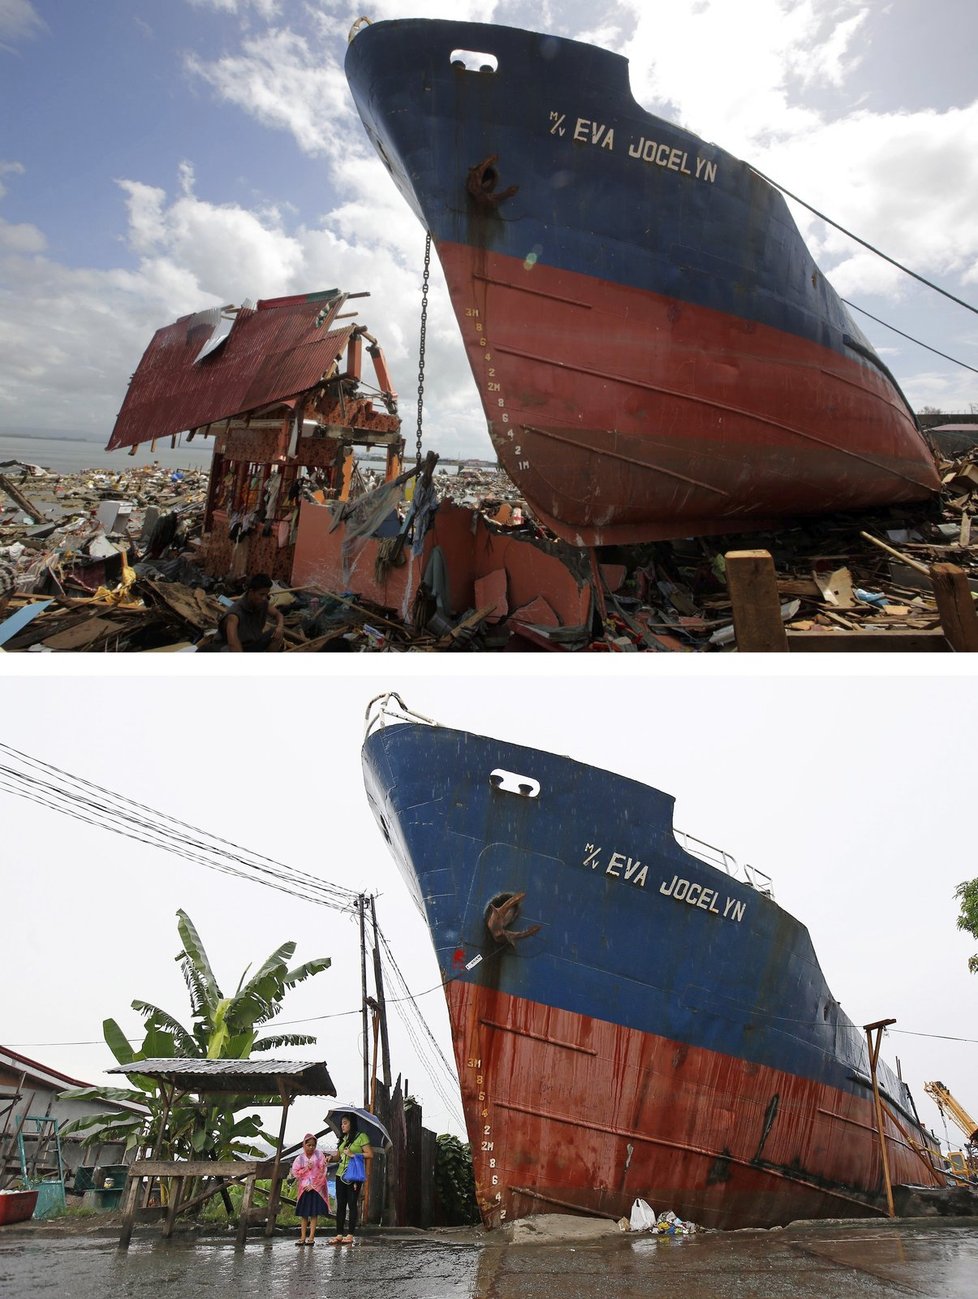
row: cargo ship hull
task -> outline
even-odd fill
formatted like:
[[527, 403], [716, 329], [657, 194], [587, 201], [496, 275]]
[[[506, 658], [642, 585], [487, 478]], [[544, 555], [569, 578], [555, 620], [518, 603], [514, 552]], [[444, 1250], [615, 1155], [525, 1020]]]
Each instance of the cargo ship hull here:
[[[798, 1218], [887, 1212], [865, 1034], [848, 1020], [827, 988], [806, 930], [765, 894], [682, 849], [672, 829], [672, 798], [632, 781], [548, 754], [430, 725], [406, 722], [369, 733], [362, 752], [368, 798], [402, 872], [428, 923], [445, 986], [480, 1208], [487, 1227], [513, 1217], [571, 1209], [619, 1217], [637, 1197], [708, 1227], [773, 1226]], [[943, 1180], [928, 1152], [934, 1139], [919, 1126], [906, 1085], [880, 1064], [889, 1171], [894, 1184], [937, 1185]]]
[[399, 189], [433, 237], [499, 459], [540, 518], [572, 545], [614, 544], [764, 526], [802, 514], [924, 499], [939, 487], [932, 456], [898, 387], [815, 265], [778, 191], [733, 156], [642, 110], [630, 94], [625, 59], [575, 42], [487, 25], [412, 20], [377, 23], [359, 32], [347, 52], [347, 76], [364, 125]]

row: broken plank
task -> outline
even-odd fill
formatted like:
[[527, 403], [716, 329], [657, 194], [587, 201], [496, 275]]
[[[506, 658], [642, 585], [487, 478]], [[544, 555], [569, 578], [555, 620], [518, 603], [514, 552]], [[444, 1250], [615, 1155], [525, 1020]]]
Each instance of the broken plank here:
[[49, 649], [59, 651], [81, 650], [89, 647], [104, 636], [121, 633], [124, 629], [117, 621], [98, 617], [92, 617], [67, 630], [58, 632], [44, 639], [42, 643]]
[[0, 488], [14, 501], [16, 505], [36, 523], [41, 524], [44, 519], [43, 513], [26, 498], [4, 475], [0, 474]]
[[871, 652], [948, 652], [950, 647], [944, 633], [939, 629], [931, 631], [918, 630], [894, 629], [885, 630], [793, 632], [789, 629], [787, 635], [789, 652]]

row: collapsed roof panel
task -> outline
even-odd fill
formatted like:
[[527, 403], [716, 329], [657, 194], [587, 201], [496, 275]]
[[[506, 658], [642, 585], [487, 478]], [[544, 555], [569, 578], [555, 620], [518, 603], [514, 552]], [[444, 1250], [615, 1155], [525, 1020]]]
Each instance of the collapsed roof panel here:
[[106, 448], [111, 450], [194, 429], [290, 399], [315, 387], [332, 369], [345, 348], [356, 324], [334, 325], [340, 308], [350, 295], [334, 291], [259, 301], [256, 307], [238, 308], [228, 330], [226, 322], [234, 308], [212, 309], [184, 317], [156, 332], [133, 377]]

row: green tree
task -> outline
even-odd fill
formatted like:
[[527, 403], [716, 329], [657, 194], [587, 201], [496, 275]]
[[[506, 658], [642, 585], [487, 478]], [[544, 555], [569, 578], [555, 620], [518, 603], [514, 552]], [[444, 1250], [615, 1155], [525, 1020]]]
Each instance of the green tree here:
[[468, 1225], [479, 1222], [479, 1213], [476, 1200], [473, 1164], [470, 1146], [451, 1134], [439, 1134], [436, 1138], [434, 1177], [437, 1196], [441, 1211], [439, 1225]]
[[[256, 1103], [256, 1097], [225, 1097], [220, 1104], [203, 1107], [181, 1096], [166, 1115], [165, 1101], [159, 1081], [138, 1072], [139, 1060], [181, 1058], [246, 1059], [261, 1051], [315, 1043], [314, 1035], [262, 1032], [279, 1012], [287, 991], [330, 966], [330, 957], [320, 957], [293, 968], [289, 964], [295, 950], [295, 942], [284, 943], [273, 952], [250, 979], [247, 966], [232, 997], [224, 995], [213, 972], [207, 953], [189, 916], [182, 909], [176, 913], [182, 948], [176, 956], [190, 995], [191, 1019], [189, 1028], [159, 1006], [138, 999], [131, 1005], [145, 1020], [144, 1041], [135, 1051], [114, 1018], [103, 1021], [103, 1036], [116, 1061], [126, 1069], [131, 1088], [87, 1087], [61, 1093], [66, 1098], [128, 1102], [140, 1109], [112, 1117], [93, 1115], [69, 1122], [62, 1131], [86, 1133], [86, 1145], [123, 1141], [127, 1149], [159, 1145], [162, 1158], [192, 1158], [204, 1154], [218, 1159], [261, 1155], [256, 1139], [272, 1140], [262, 1129], [259, 1115], [236, 1118], [236, 1111]], [[162, 1143], [159, 1134], [165, 1117], [166, 1125]]]
[[[978, 939], [978, 878], [960, 884], [955, 891], [955, 895], [960, 901], [960, 912], [957, 922], [957, 927], [969, 933], [974, 937]], [[969, 972], [978, 973], [978, 954], [970, 956], [968, 963]]]

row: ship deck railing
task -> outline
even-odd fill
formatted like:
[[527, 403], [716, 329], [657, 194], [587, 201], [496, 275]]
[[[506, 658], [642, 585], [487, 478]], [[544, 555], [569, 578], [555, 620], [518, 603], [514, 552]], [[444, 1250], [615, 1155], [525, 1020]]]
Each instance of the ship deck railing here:
[[771, 876], [748, 864], [739, 864], [733, 856], [724, 850], [699, 839], [688, 833], [674, 827], [674, 835], [684, 851], [713, 867], [722, 870], [729, 876], [746, 884], [765, 896], [774, 897]]

